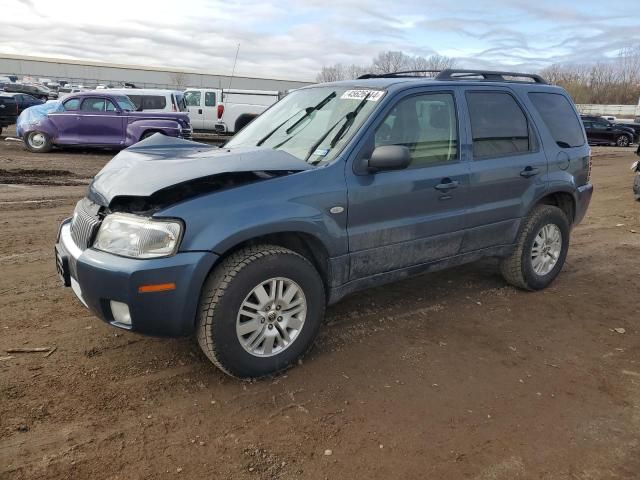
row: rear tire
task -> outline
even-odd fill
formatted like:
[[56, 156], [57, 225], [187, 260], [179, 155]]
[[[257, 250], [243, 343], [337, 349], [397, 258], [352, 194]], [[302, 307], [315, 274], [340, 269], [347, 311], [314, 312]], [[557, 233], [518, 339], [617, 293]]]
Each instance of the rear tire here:
[[[211, 272], [202, 289], [197, 326], [198, 343], [205, 354], [216, 366], [229, 375], [240, 378], [254, 378], [275, 374], [286, 369], [303, 356], [312, 345], [324, 316], [326, 302], [323, 282], [313, 265], [304, 257], [286, 248], [270, 245], [259, 245], [242, 249], [232, 254]], [[289, 293], [294, 291], [296, 295], [288, 300]]]
[[50, 151], [52, 147], [52, 143], [50, 137], [46, 133], [37, 131], [33, 131], [26, 134], [23, 139], [26, 147], [28, 150], [34, 153], [45, 153]]
[[512, 254], [502, 260], [501, 265], [501, 272], [506, 281], [516, 287], [526, 290], [539, 290], [548, 286], [557, 276], [561, 270], [565, 261], [568, 250], [570, 235], [570, 228], [569, 221], [563, 211], [557, 207], [549, 205], [537, 205], [524, 220], [518, 235], [516, 247]]
[[621, 135], [616, 138], [616, 145], [619, 147], [627, 147], [629, 146], [631, 142], [628, 136], [626, 135]]

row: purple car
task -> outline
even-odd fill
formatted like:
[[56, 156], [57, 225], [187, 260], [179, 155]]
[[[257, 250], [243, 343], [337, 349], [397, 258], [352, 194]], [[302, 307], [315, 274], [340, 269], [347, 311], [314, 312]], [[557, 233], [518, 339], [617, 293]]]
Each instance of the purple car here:
[[192, 131], [188, 114], [177, 112], [158, 113], [138, 112], [129, 98], [124, 95], [104, 93], [94, 91], [71, 95], [55, 106], [49, 103], [23, 111], [22, 119], [18, 118], [18, 135], [22, 137], [28, 150], [39, 153], [48, 151], [54, 146], [93, 146], [119, 148], [125, 148], [156, 133], [172, 137], [191, 138]]

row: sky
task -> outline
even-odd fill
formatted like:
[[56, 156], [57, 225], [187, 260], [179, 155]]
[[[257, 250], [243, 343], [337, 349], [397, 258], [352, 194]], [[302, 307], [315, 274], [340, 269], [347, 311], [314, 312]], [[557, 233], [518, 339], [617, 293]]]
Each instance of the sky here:
[[425, 0], [282, 0], [271, 3], [255, 0], [180, 0], [176, 2], [157, 0], [2, 0], [0, 20], [0, 53], [91, 60], [106, 62], [179, 68], [211, 73], [231, 74], [237, 45], [241, 45], [235, 75], [305, 80], [312, 81], [322, 66], [339, 63], [367, 65], [381, 51], [391, 50], [426, 56], [436, 53], [456, 58], [458, 66], [473, 68], [505, 68], [522, 71], [535, 71], [554, 63], [582, 63], [610, 60], [623, 47], [640, 45], [640, 16], [633, 0], [616, 4], [602, 0], [459, 0], [449, 2]]

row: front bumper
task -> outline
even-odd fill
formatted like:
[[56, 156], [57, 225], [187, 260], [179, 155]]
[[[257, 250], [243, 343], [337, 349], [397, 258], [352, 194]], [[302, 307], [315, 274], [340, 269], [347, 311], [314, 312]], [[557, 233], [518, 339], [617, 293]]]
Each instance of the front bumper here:
[[[55, 248], [57, 267], [65, 286], [70, 286], [80, 301], [98, 317], [112, 325], [150, 335], [167, 336], [181, 336], [193, 333], [201, 288], [208, 274], [219, 257], [211, 252], [182, 252], [170, 257], [145, 260], [126, 258], [92, 249], [81, 250], [71, 239], [70, 221], [66, 220], [61, 226]], [[111, 301], [121, 302], [129, 307], [131, 325], [122, 325], [115, 320], [111, 308]], [[161, 283], [175, 283], [175, 290], [139, 294], [138, 288], [143, 285], [152, 285]]]
[[577, 188], [576, 193], [576, 209], [574, 219], [574, 225], [579, 224], [583, 219], [586, 214], [593, 192], [593, 186], [590, 182]]

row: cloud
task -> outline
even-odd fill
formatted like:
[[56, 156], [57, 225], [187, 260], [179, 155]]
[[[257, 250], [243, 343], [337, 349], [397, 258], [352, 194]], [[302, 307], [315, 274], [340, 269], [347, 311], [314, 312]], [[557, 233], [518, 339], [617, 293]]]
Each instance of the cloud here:
[[112, 0], [98, 9], [90, 8], [84, 0], [4, 0], [0, 25], [0, 51], [7, 53], [97, 60], [107, 62], [176, 67], [218, 73], [230, 73], [237, 44], [241, 45], [236, 74], [312, 80], [322, 65], [341, 63], [368, 64], [379, 51], [399, 50], [416, 55], [442, 53], [458, 57], [460, 65], [472, 67], [538, 69], [556, 62], [583, 62], [608, 59], [617, 50], [640, 42], [639, 22], [632, 17], [611, 18], [608, 6], [599, 0], [584, 0], [579, 3], [567, 0], [487, 0], [483, 2], [460, 0], [454, 6], [432, 0], [370, 0], [363, 4], [362, 0], [283, 0], [271, 3], [255, 0], [183, 0], [177, 8], [168, 8], [152, 0]]

